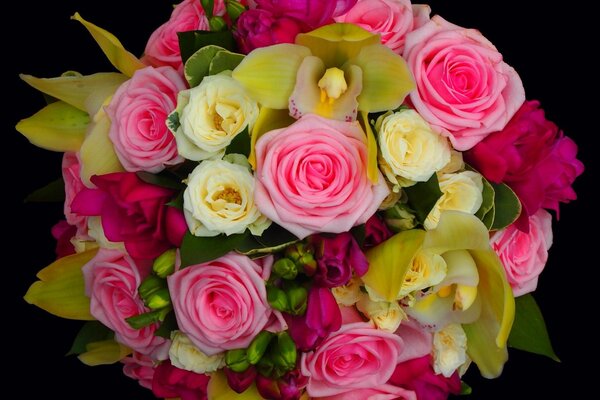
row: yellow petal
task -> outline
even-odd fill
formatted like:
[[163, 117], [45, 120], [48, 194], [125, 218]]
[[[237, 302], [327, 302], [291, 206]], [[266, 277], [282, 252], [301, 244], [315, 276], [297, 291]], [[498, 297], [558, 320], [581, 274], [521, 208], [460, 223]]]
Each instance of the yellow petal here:
[[131, 349], [118, 343], [113, 340], [107, 340], [103, 341], [90, 343], [86, 346], [87, 351], [79, 355], [78, 358], [81, 362], [89, 366], [107, 365], [117, 363], [132, 353]]
[[376, 44], [363, 48], [357, 56], [348, 61], [349, 64], [359, 66], [363, 72], [363, 89], [358, 99], [360, 110], [371, 112], [377, 112], [395, 109], [401, 105], [405, 98], [415, 87], [414, 81], [406, 63], [402, 58], [387, 47], [380, 44]]
[[300, 34], [296, 36], [296, 43], [309, 48], [314, 55], [322, 59], [327, 68], [334, 67], [341, 67], [349, 59], [354, 57], [359, 54], [363, 47], [381, 43], [379, 35], [374, 35], [360, 27], [353, 24], [338, 23], [325, 26], [304, 34]]
[[424, 231], [415, 229], [398, 233], [389, 239], [368, 251], [366, 255], [369, 262], [369, 268], [367, 273], [361, 277], [364, 283], [380, 297], [389, 302], [395, 301], [403, 283], [406, 274], [411, 264], [413, 258], [422, 245], [425, 235]]
[[302, 46], [291, 44], [281, 44], [257, 49], [248, 54], [231, 75], [244, 86], [252, 97], [258, 101], [262, 106], [275, 109], [287, 109], [289, 98], [294, 88], [297, 72], [303, 59], [310, 55], [310, 50]]
[[251, 151], [248, 160], [252, 167], [256, 170], [256, 162], [255, 145], [258, 139], [264, 134], [272, 130], [286, 127], [290, 125], [295, 121], [289, 114], [287, 109], [282, 109], [278, 110], [262, 107], [260, 110], [259, 115], [255, 123], [251, 133]]
[[367, 136], [368, 159], [367, 160], [367, 175], [370, 181], [375, 185], [378, 181], [379, 176], [378, 161], [378, 149], [377, 142], [375, 136], [368, 119], [368, 113], [363, 111], [359, 112], [359, 120]]
[[430, 326], [435, 329], [440, 329], [452, 323], [470, 323], [479, 319], [481, 314], [481, 302], [477, 297], [469, 308], [464, 311], [459, 309], [455, 308], [455, 293], [453, 287], [449, 293], [443, 293], [445, 290], [435, 293], [431, 293], [417, 300], [412, 307], [406, 309], [407, 314], [420, 322], [421, 324]]
[[439, 222], [436, 228], [427, 232], [423, 245], [424, 248], [434, 253], [442, 254], [448, 251], [457, 250], [485, 250], [489, 249], [489, 234], [487, 229], [483, 223], [476, 217], [470, 214], [456, 211], [445, 211], [441, 214]]
[[[108, 136], [111, 123], [103, 108], [101, 108], [90, 125], [87, 136], [82, 145], [80, 150], [81, 170], [81, 177], [84, 184], [89, 187], [94, 187], [90, 180], [91, 176], [124, 171], [124, 169], [119, 161], [114, 149], [113, 145]], [[109, 103], [107, 98], [105, 104]]]
[[24, 297], [27, 302], [37, 306], [52, 314], [63, 318], [79, 320], [95, 320], [90, 313], [90, 300], [85, 294], [85, 283], [81, 268], [95, 256], [97, 250], [91, 250], [61, 258], [40, 271], [37, 276], [40, 280], [32, 284]]
[[83, 24], [93, 37], [109, 60], [117, 69], [128, 77], [132, 77], [136, 70], [146, 67], [138, 58], [126, 50], [118, 39], [113, 34], [87, 21], [81, 17], [79, 13], [75, 13], [71, 18], [78, 21]]
[[447, 273], [445, 279], [438, 285], [441, 287], [456, 284], [476, 287], [479, 282], [479, 276], [477, 266], [470, 253], [466, 250], [452, 250], [444, 253], [442, 256], [447, 266]]
[[508, 358], [508, 354], [506, 345], [514, 319], [515, 305], [512, 290], [506, 279], [504, 270], [500, 261], [495, 253], [491, 249], [487, 251], [481, 250], [471, 251], [472, 256], [478, 267], [479, 275], [478, 298], [481, 299], [482, 307], [480, 319], [471, 324], [463, 325], [468, 341], [468, 354], [477, 365], [482, 375], [487, 378], [494, 378], [500, 375], [504, 364]]
[[61, 152], [74, 151], [78, 151], [84, 139], [86, 130], [90, 119], [87, 113], [80, 110], [62, 101], [58, 101], [47, 106], [29, 118], [21, 120], [16, 126], [16, 130], [26, 137], [31, 143], [37, 146], [48, 150]]
[[224, 373], [219, 371], [212, 374], [207, 389], [207, 394], [208, 400], [254, 400], [262, 398], [258, 392], [255, 385], [253, 383], [247, 390], [240, 394], [233, 391], [229, 386], [227, 382], [227, 379]]
[[65, 102], [91, 115], [96, 114], [103, 101], [109, 96], [113, 94], [119, 86], [128, 79], [125, 75], [117, 73], [99, 73], [91, 75], [85, 76], [71, 74], [55, 78], [39, 78], [29, 75], [20, 74], [20, 77], [31, 86], [42, 92]]

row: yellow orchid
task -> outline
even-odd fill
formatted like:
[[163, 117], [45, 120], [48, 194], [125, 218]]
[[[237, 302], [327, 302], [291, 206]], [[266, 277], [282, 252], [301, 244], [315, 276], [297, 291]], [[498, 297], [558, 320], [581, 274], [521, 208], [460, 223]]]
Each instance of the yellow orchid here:
[[[413, 230], [401, 232], [366, 253], [370, 266], [368, 272], [362, 278], [371, 293], [387, 301], [395, 301], [405, 286], [408, 274], [416, 260], [421, 269], [429, 267], [420, 265], [428, 258], [446, 264], [446, 273], [443, 279], [436, 279], [429, 290], [415, 293], [414, 304], [406, 310], [409, 315], [425, 325], [440, 329], [451, 323], [461, 323], [467, 335], [469, 356], [478, 366], [483, 376], [490, 378], [499, 376], [508, 357], [507, 342], [514, 318], [515, 304], [511, 288], [506, 279], [502, 264], [489, 245], [488, 231], [481, 221], [473, 215], [452, 211], [442, 212], [438, 226], [431, 231]], [[431, 271], [441, 268], [432, 266]]]

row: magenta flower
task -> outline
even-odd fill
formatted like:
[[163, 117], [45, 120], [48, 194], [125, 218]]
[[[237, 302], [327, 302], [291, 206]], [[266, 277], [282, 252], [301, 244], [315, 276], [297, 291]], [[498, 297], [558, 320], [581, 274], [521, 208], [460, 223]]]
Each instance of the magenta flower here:
[[283, 43], [294, 43], [297, 34], [306, 31], [304, 24], [296, 19], [284, 16], [276, 17], [270, 10], [256, 9], [252, 9], [242, 14], [238, 20], [237, 25], [236, 37], [242, 53], [248, 53], [257, 48]]
[[460, 393], [461, 385], [460, 379], [457, 372], [449, 378], [435, 374], [431, 364], [431, 355], [422, 357], [413, 359], [398, 364], [393, 374], [388, 383], [406, 388], [415, 392], [418, 399], [439, 400], [446, 400], [450, 394], [456, 395]]
[[393, 235], [392, 231], [388, 228], [384, 221], [375, 213], [365, 224], [365, 238], [363, 244], [363, 249], [368, 249], [374, 247], [383, 242], [389, 238]]
[[301, 397], [303, 390], [307, 383], [307, 378], [301, 375], [300, 370], [295, 370], [288, 373], [281, 378], [276, 380], [271, 379], [258, 374], [256, 381], [257, 388], [262, 397], [273, 400], [297, 400]]
[[347, 12], [356, 2], [356, 0], [256, 0], [257, 8], [267, 10], [277, 16], [287, 16], [303, 22], [310, 28], [314, 29], [323, 25], [334, 22], [334, 17], [339, 16]]
[[156, 367], [152, 383], [152, 390], [155, 396], [159, 398], [179, 398], [182, 400], [207, 400], [207, 386], [210, 379], [209, 375], [199, 374], [174, 367], [168, 360]]
[[359, 276], [364, 275], [368, 269], [368, 262], [354, 238], [351, 234], [346, 232], [339, 234], [334, 237], [313, 236], [312, 241], [316, 249], [317, 271], [314, 278], [316, 285], [324, 287], [331, 288], [346, 285], [351, 278], [353, 270]]

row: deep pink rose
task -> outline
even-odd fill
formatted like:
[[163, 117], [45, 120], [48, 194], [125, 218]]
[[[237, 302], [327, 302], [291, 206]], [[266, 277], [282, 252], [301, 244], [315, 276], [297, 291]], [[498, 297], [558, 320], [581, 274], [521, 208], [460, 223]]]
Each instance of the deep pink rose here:
[[353, 273], [360, 277], [364, 275], [368, 270], [369, 265], [367, 260], [353, 236], [349, 232], [345, 232], [332, 237], [327, 237], [320, 235], [311, 236], [311, 242], [316, 250], [315, 255], [317, 262], [317, 269], [314, 279], [315, 285], [330, 288], [346, 285], [351, 278]]
[[88, 217], [76, 214], [77, 213], [72, 212], [71, 205], [74, 199], [79, 192], [85, 188], [80, 176], [80, 163], [76, 153], [70, 152], [66, 152], [63, 157], [62, 164], [62, 175], [65, 187], [65, 193], [64, 212], [66, 220], [69, 224], [76, 227], [76, 237], [83, 240], [90, 239], [87, 234], [88, 230]]
[[260, 375], [257, 376], [256, 385], [259, 393], [263, 398], [271, 400], [299, 400], [304, 391], [307, 381], [306, 377], [304, 377], [298, 369], [293, 371], [289, 372], [279, 379], [274, 379]]
[[296, 344], [297, 348], [302, 351], [308, 351], [314, 349], [325, 338], [331, 333], [339, 330], [342, 324], [342, 314], [334, 296], [329, 289], [325, 288], [312, 287], [309, 291], [307, 302], [307, 309], [305, 315], [299, 316], [285, 315], [288, 326], [288, 332]]
[[152, 383], [155, 371], [154, 360], [147, 356], [137, 352], [134, 352], [132, 356], [126, 358], [120, 361], [124, 364], [123, 369], [123, 374], [132, 379], [137, 380], [140, 385], [148, 389], [152, 389]]
[[374, 247], [383, 242], [392, 236], [394, 236], [392, 232], [381, 218], [375, 213], [365, 224], [365, 236], [363, 244], [363, 249], [368, 249]]
[[154, 259], [174, 245], [177, 246], [181, 243], [170, 243], [169, 236], [173, 240], [181, 238], [167, 232], [172, 229], [180, 231], [181, 227], [181, 215], [175, 210], [168, 211], [171, 207], [166, 205], [172, 198], [175, 193], [171, 190], [144, 182], [133, 173], [113, 173], [100, 176], [94, 176], [90, 179], [97, 189], [84, 189], [75, 198], [72, 205], [73, 211], [81, 215], [92, 216], [101, 216], [102, 225], [106, 238], [113, 242], [124, 242], [127, 251], [134, 259]]
[[218, 259], [202, 264], [184, 268], [168, 277], [168, 283], [179, 328], [204, 354], [213, 355], [227, 350], [247, 347], [255, 336], [267, 325], [272, 314], [272, 310], [268, 304], [265, 283], [269, 276], [272, 257], [254, 261], [247, 257], [236, 253], [230, 253]]
[[449, 394], [459, 395], [461, 388], [461, 380], [456, 372], [449, 378], [435, 374], [432, 365], [431, 355], [421, 357], [409, 360], [398, 365], [395, 370], [389, 382], [389, 383], [407, 388], [414, 391], [418, 399], [435, 400], [447, 400]]
[[132, 78], [119, 87], [106, 110], [111, 122], [109, 137], [113, 144], [116, 153], [121, 163], [126, 170], [131, 172], [142, 171], [157, 173], [163, 170], [165, 166], [179, 164], [184, 160], [178, 153], [175, 138], [166, 125], [167, 116], [176, 108], [178, 92], [186, 89], [185, 81], [172, 67], [146, 67], [135, 72]]
[[288, 127], [271, 131], [261, 136], [256, 145], [256, 155], [257, 161], [255, 198], [257, 206], [262, 213], [300, 238], [319, 232], [339, 233], [349, 231], [352, 227], [366, 222], [376, 211], [389, 192], [383, 176], [379, 175], [378, 183], [374, 185], [367, 177], [367, 154], [366, 137], [358, 122], [344, 122], [332, 120], [309, 114]]
[[431, 21], [406, 36], [404, 56], [415, 78], [416, 88], [410, 95], [412, 103], [421, 116], [445, 136], [449, 137], [455, 149], [463, 151], [471, 148], [491, 133], [503, 129], [525, 100], [524, 88], [516, 71], [504, 62], [502, 56], [497, 50], [479, 31], [463, 28], [450, 23], [438, 16], [434, 16]]
[[152, 383], [152, 391], [157, 398], [180, 398], [180, 400], [207, 400], [207, 388], [210, 377], [204, 374], [200, 374], [180, 369], [174, 366], [167, 360], [156, 367]]
[[71, 240], [76, 234], [77, 230], [76, 227], [69, 225], [66, 220], [62, 220], [57, 223], [51, 228], [51, 233], [54, 238], [56, 242], [55, 252], [58, 260], [59, 259], [75, 253], [75, 250]]
[[571, 187], [574, 181], [584, 170], [583, 164], [577, 158], [577, 146], [571, 139], [563, 136], [559, 129], [552, 121], [547, 121], [538, 101], [527, 101], [504, 129], [489, 136], [464, 155], [465, 159], [489, 180], [498, 183], [503, 182], [510, 186], [517, 194], [523, 206], [523, 211], [517, 227], [527, 232], [527, 218], [541, 208], [549, 208], [559, 213], [559, 202], [568, 202], [577, 198], [575, 191]]
[[[164, 66], [170, 66], [182, 73], [183, 67], [177, 33], [196, 30], [200, 30], [209, 31], [209, 25], [203, 8], [199, 0], [185, 0], [176, 6], [169, 20], [158, 28], [150, 37], [146, 46], [143, 61], [150, 65], [157, 67]], [[220, 16], [225, 14], [225, 8], [223, 0], [215, 0], [214, 14]]]
[[490, 243], [502, 262], [509, 282], [515, 296], [520, 296], [535, 290], [537, 286], [538, 278], [545, 266], [548, 258], [548, 251], [552, 244], [553, 237], [552, 230], [552, 216], [546, 211], [540, 208], [533, 216], [529, 217], [529, 232], [525, 233], [517, 228], [514, 224], [493, 234]]
[[429, 21], [430, 9], [428, 5], [412, 5], [410, 0], [358, 0], [356, 4], [345, 14], [335, 18], [337, 22], [351, 23], [359, 26], [372, 33], [381, 35], [381, 42], [395, 52], [401, 55], [404, 49], [405, 40], [407, 34], [423, 25]]
[[169, 342], [164, 338], [154, 335], [158, 326], [156, 323], [140, 329], [134, 329], [126, 322], [126, 318], [139, 315], [148, 311], [138, 294], [138, 288], [144, 278], [130, 256], [118, 250], [100, 249], [95, 257], [82, 268], [86, 286], [86, 294], [90, 299], [90, 313], [104, 325], [115, 331], [115, 340], [144, 355], [151, 355], [157, 359], [165, 359], [168, 355]]
[[297, 34], [306, 30], [301, 22], [295, 19], [284, 16], [274, 16], [271, 11], [260, 9], [253, 9], [245, 12], [241, 15], [237, 22], [237, 29], [235, 32], [235, 36], [242, 52], [246, 54], [257, 48], [283, 43], [294, 43]]
[[334, 17], [344, 14], [348, 10], [356, 3], [356, 0], [255, 0], [256, 8], [267, 10], [279, 17], [285, 16], [291, 18], [304, 22], [310, 29], [314, 29], [323, 25], [334, 22]]
[[[417, 349], [410, 348], [413, 344], [410, 337], [405, 337], [375, 328], [373, 324], [364, 322], [345, 324], [337, 331], [329, 335], [315, 350], [302, 355], [300, 366], [302, 374], [308, 377], [307, 393], [311, 397], [321, 397], [334, 396], [363, 389], [376, 390], [386, 384], [392, 375], [397, 364], [406, 360], [405, 349], [411, 350], [407, 353], [410, 357], [414, 352], [427, 352], [430, 348]], [[408, 391], [404, 391], [403, 398], [414, 399]], [[415, 342], [416, 346], [420, 346], [420, 342]]]

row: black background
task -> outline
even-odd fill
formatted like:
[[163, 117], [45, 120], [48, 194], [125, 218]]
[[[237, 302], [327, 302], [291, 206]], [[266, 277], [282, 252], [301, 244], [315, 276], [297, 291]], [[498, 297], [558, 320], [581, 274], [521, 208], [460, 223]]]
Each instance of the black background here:
[[[12, 10], [3, 11], [2, 39], [0, 46], [4, 84], [0, 88], [2, 121], [5, 125], [0, 148], [3, 182], [0, 196], [5, 205], [2, 209], [2, 263], [0, 270], [3, 293], [2, 297], [3, 366], [12, 370], [6, 385], [22, 393], [15, 398], [108, 399], [151, 399], [151, 395], [121, 374], [119, 366], [90, 368], [80, 364], [75, 357], [64, 357], [81, 323], [57, 319], [24, 302], [21, 298], [35, 278], [35, 273], [53, 259], [53, 241], [48, 230], [61, 216], [61, 206], [22, 204], [26, 194], [60, 176], [60, 156], [34, 148], [14, 130], [15, 122], [39, 110], [44, 105], [42, 97], [19, 80], [17, 74], [22, 72], [44, 77], [58, 76], [66, 70], [93, 73], [112, 69], [83, 27], [68, 18], [77, 10], [86, 18], [116, 34], [131, 52], [140, 55], [151, 32], [168, 18], [173, 0], [101, 0], [21, 1], [11, 3]], [[580, 146], [580, 157], [586, 165], [586, 171], [575, 186], [581, 200], [561, 208], [561, 220], [554, 223], [555, 237], [550, 259], [535, 295], [545, 315], [556, 352], [562, 360], [560, 364], [544, 358], [513, 351], [502, 377], [494, 381], [482, 380], [474, 367], [466, 378], [474, 390], [473, 399], [592, 398], [592, 378], [597, 374], [599, 334], [591, 325], [597, 323], [598, 311], [597, 206], [591, 189], [597, 182], [594, 139], [598, 134], [598, 65], [591, 58], [597, 50], [597, 24], [593, 26], [592, 13], [579, 3], [562, 3], [559, 7], [543, 1], [509, 0], [495, 2], [458, 0], [448, 1], [430, 1], [434, 12], [459, 25], [477, 28], [499, 48], [508, 63], [516, 68], [523, 80], [528, 98], [541, 100], [549, 118], [557, 122]]]

